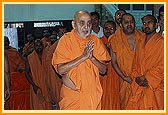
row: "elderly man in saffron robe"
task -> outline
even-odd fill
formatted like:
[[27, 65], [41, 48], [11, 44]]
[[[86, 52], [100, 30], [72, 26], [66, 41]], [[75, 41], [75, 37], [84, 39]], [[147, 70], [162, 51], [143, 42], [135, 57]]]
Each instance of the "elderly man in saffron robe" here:
[[65, 110], [69, 109], [74, 110], [92, 110], [101, 109], [102, 88], [100, 84], [99, 77], [99, 72], [103, 74], [107, 71], [107, 66], [104, 62], [111, 59], [109, 54], [105, 47], [102, 43], [100, 39], [94, 35], [90, 34], [91, 32], [92, 23], [91, 22], [91, 18], [90, 14], [86, 11], [77, 11], [74, 16], [74, 18], [72, 22], [72, 25], [74, 29], [70, 32], [65, 34], [62, 37], [59, 41], [56, 49], [53, 56], [53, 60], [52, 63], [56, 70], [62, 77], [63, 83], [60, 94], [60, 98], [61, 98], [59, 103], [60, 109]]

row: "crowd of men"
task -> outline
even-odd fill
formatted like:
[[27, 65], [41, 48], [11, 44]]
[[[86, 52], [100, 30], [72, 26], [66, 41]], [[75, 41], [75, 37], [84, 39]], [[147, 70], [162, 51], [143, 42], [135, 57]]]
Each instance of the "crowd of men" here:
[[115, 14], [115, 21], [107, 20], [102, 28], [100, 25], [100, 17], [98, 12], [89, 12], [81, 10], [76, 12], [73, 19], [72, 24], [73, 29], [68, 33], [64, 27], [60, 28], [58, 40], [54, 34], [51, 35], [46, 29], [42, 39], [36, 39], [30, 34], [27, 35], [28, 42], [24, 46], [22, 55], [19, 54], [17, 50], [9, 45], [10, 43], [8, 37], [4, 36], [4, 54], [5, 75], [4, 80], [4, 110], [10, 110], [15, 109], [21, 110], [25, 109], [26, 110], [163, 110], [164, 108], [164, 28], [164, 7], [162, 6], [159, 10], [159, 15], [157, 18], [148, 14], [142, 17], [142, 31], [137, 29], [135, 19], [133, 15], [121, 9], [117, 10]]

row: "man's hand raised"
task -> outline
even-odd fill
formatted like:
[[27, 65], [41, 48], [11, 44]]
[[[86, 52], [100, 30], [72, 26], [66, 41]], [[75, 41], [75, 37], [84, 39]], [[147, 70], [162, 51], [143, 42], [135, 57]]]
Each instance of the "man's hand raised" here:
[[90, 60], [93, 56], [94, 45], [94, 41], [92, 40], [90, 40], [86, 45], [85, 50], [84, 48], [84, 53], [83, 54], [86, 59], [90, 58]]

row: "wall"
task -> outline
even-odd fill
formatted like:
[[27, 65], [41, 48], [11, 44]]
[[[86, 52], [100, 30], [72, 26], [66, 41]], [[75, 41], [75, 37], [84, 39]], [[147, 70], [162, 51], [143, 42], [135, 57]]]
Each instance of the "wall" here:
[[79, 10], [86, 10], [90, 12], [95, 10], [94, 5], [95, 4], [4, 4], [4, 22], [11, 22], [28, 21], [41, 21], [58, 20], [72, 20], [74, 13]]

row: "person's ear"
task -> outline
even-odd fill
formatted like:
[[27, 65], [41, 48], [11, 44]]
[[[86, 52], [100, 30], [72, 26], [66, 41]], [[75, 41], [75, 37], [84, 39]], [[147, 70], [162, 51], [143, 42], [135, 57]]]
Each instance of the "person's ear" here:
[[73, 28], [74, 30], [75, 28], [75, 23], [74, 19], [71, 23]]

